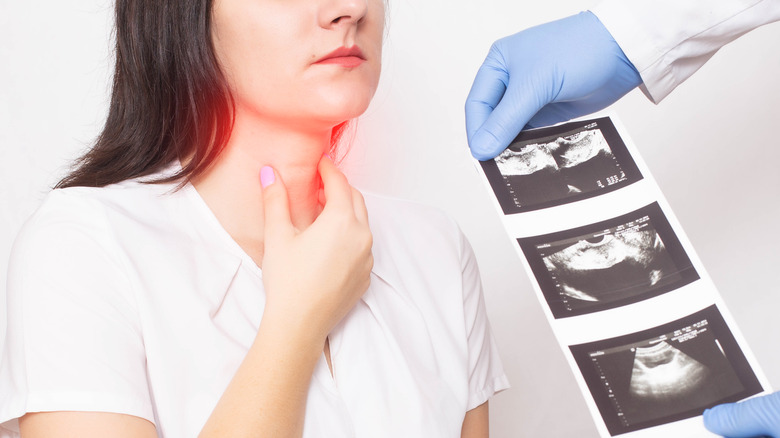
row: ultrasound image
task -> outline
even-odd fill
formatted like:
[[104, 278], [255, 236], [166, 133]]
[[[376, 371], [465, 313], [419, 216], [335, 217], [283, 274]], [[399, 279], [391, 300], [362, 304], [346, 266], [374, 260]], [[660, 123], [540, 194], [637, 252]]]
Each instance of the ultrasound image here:
[[[544, 129], [524, 132], [503, 152], [493, 161], [484, 162], [483, 166], [494, 188], [506, 213], [516, 212], [551, 206], [592, 196], [594, 191], [602, 191], [629, 183], [632, 176], [636, 179], [638, 172], [609, 119], [599, 119]], [[614, 143], [618, 150], [614, 151], [610, 143]], [[618, 158], [615, 152], [621, 152], [622, 158]], [[608, 141], [604, 131], [613, 141]]]
[[760, 386], [716, 308], [712, 307], [686, 318], [648, 331], [571, 348], [612, 435], [698, 415], [705, 409], [725, 401], [734, 401], [761, 391]]
[[[667, 342], [658, 340], [654, 345], [643, 347], [638, 346], [632, 349], [635, 354], [630, 383], [628, 392], [635, 398], [640, 398], [662, 403], [666, 403], [681, 395], [690, 395], [710, 374], [708, 367], [687, 355]], [[666, 339], [666, 334], [662, 337]]]
[[[558, 172], [573, 168], [597, 157], [610, 160], [614, 157], [600, 130], [592, 129], [557, 138], [547, 143], [514, 143], [496, 158], [496, 163], [503, 176], [529, 175], [548, 168]], [[590, 184], [594, 184], [593, 180], [588, 179], [567, 185], [567, 189], [572, 192], [581, 192]], [[609, 170], [614, 170], [615, 163], [609, 163]]]
[[529, 261], [555, 317], [573, 316], [611, 308], [636, 302], [670, 291], [698, 278], [691, 263], [656, 203], [637, 211], [613, 220], [551, 235], [518, 240]]
[[653, 229], [647, 215], [639, 219], [605, 231], [580, 237], [574, 243], [570, 240], [550, 244], [538, 249], [541, 254], [550, 253], [543, 258], [546, 267], [551, 276], [555, 278], [557, 287], [562, 295], [577, 301], [571, 301], [568, 305], [577, 307], [578, 301], [595, 302], [611, 301], [640, 293], [655, 286], [669, 283], [679, 280], [680, 276], [658, 233]]

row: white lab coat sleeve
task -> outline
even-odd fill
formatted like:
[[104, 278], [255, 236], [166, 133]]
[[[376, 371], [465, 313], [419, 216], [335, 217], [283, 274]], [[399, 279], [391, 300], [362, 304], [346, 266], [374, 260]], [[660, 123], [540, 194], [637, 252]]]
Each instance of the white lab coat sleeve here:
[[465, 236], [461, 233], [460, 238], [461, 265], [462, 269], [464, 295], [465, 323], [468, 346], [469, 391], [468, 402], [468, 410], [475, 408], [487, 401], [491, 396], [510, 387], [500, 359], [497, 346], [492, 334], [486, 311], [479, 271], [473, 251]]
[[658, 103], [695, 72], [723, 46], [751, 30], [768, 23], [780, 20], [780, 0], [603, 0], [590, 10], [599, 18], [640, 73], [643, 81], [641, 89], [652, 102]]
[[97, 203], [56, 189], [25, 226], [15, 242], [8, 271], [7, 295], [8, 327], [5, 349], [0, 364], [0, 437], [16, 436], [18, 418], [28, 412], [53, 411], [97, 411], [127, 414], [155, 421], [146, 376], [146, 362], [141, 326], [125, 263], [112, 238], [112, 231], [105, 221], [103, 211]]

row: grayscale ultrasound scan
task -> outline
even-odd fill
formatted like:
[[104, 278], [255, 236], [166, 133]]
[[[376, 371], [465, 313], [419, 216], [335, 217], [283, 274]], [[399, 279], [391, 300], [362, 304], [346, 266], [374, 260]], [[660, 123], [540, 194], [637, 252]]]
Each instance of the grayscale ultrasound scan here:
[[611, 220], [557, 233], [518, 240], [551, 309], [555, 318], [574, 316], [613, 308], [637, 302], [673, 290], [699, 278], [660, 208], [656, 203], [645, 208]]
[[496, 158], [482, 163], [483, 168], [503, 209], [506, 214], [516, 213], [554, 206], [587, 198], [619, 188], [638, 180], [641, 176], [610, 120], [605, 118], [522, 132], [509, 147]]
[[758, 393], [762, 389], [716, 307], [711, 307], [678, 321], [636, 334], [570, 347], [611, 434], [615, 435], [702, 414], [703, 410], [720, 403], [734, 401]]

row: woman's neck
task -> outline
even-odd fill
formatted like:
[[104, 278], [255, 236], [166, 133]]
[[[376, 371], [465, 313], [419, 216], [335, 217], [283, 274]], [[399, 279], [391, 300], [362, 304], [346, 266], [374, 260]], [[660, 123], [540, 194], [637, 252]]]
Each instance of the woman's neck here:
[[278, 124], [267, 126], [257, 123], [247, 124], [237, 118], [231, 137], [222, 154], [208, 170], [192, 182], [196, 189], [222, 225], [238, 244], [260, 265], [262, 258], [264, 219], [262, 191], [259, 175], [262, 166], [271, 166], [286, 186], [292, 223], [299, 230], [305, 229], [315, 220], [321, 209], [318, 196], [321, 183], [317, 168], [319, 161], [330, 145], [330, 131], [312, 132], [303, 132]]

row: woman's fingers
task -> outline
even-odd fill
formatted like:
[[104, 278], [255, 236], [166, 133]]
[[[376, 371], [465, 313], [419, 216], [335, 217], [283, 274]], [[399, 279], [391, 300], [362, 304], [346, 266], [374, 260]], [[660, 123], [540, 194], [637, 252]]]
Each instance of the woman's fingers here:
[[368, 215], [363, 196], [356, 188], [352, 188], [352, 202], [355, 215], [359, 222], [363, 224], [368, 224]]
[[340, 208], [347, 209], [351, 208], [359, 222], [364, 224], [368, 224], [368, 216], [364, 200], [361, 193], [352, 187], [344, 175], [325, 154], [321, 160], [319, 165], [319, 169], [322, 181], [322, 190], [323, 198], [319, 200], [325, 206], [330, 205], [333, 210]]
[[324, 337], [348, 312], [367, 289], [373, 264], [372, 250], [373, 240], [368, 223], [368, 216], [362, 195], [350, 186], [346, 178], [326, 156], [318, 163], [325, 200], [323, 210], [311, 225], [300, 232], [296, 231], [291, 222], [286, 190], [277, 173], [267, 167], [260, 172], [265, 206], [265, 248], [263, 258], [263, 281], [266, 291], [266, 311], [281, 314], [281, 319], [299, 327], [305, 327], [312, 335]]
[[331, 208], [332, 209], [352, 209], [352, 189], [346, 178], [335, 165], [328, 156], [323, 155], [319, 163], [318, 169], [321, 177], [325, 201], [325, 209]]
[[287, 238], [294, 235], [294, 228], [291, 221], [289, 209], [289, 204], [286, 189], [283, 182], [278, 177], [274, 169], [268, 166], [264, 166], [260, 172], [260, 178], [263, 189], [263, 198], [265, 237], [266, 245], [270, 241], [277, 238]]

